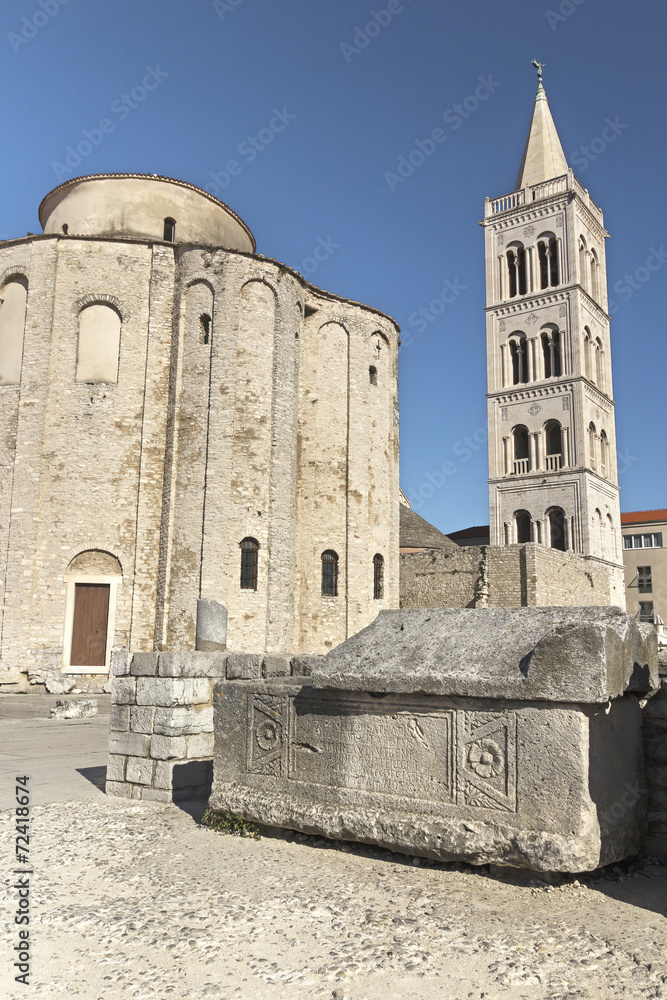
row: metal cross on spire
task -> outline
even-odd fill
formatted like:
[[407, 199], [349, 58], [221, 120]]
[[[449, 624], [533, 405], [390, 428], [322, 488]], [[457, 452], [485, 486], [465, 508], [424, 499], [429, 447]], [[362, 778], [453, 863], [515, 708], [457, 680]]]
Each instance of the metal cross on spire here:
[[538, 72], [538, 86], [542, 85], [542, 72], [545, 64], [541, 63], [534, 59], [532, 61], [532, 66], [536, 68]]

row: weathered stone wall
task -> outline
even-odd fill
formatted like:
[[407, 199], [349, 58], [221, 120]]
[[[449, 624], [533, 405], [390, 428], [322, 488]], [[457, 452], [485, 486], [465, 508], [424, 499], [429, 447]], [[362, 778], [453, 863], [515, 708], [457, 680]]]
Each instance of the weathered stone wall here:
[[522, 557], [522, 550], [526, 546], [489, 546], [486, 551], [487, 565], [488, 589], [489, 595], [487, 604], [491, 607], [512, 607], [529, 606], [525, 575], [525, 566]]
[[[64, 575], [70, 561], [84, 550], [100, 549], [118, 558], [127, 581], [136, 573], [135, 611], [143, 621], [135, 636], [137, 643], [153, 642], [156, 578], [146, 580], [140, 569], [154, 549], [160, 528], [161, 460], [154, 461], [164, 443], [150, 449], [156, 428], [155, 400], [166, 395], [166, 366], [152, 366], [147, 380], [147, 355], [171, 329], [160, 329], [160, 303], [150, 295], [155, 279], [173, 276], [173, 256], [144, 245], [95, 243], [41, 237], [0, 250], [0, 256], [21, 267], [29, 282], [29, 289], [23, 357], [8, 543], [4, 554], [7, 566], [2, 653], [3, 671], [61, 671], [66, 592]], [[76, 383], [78, 313], [87, 300], [104, 294], [122, 316], [123, 328], [117, 385]], [[132, 587], [120, 587], [116, 612], [116, 642], [127, 643], [130, 637]], [[164, 432], [165, 413], [156, 418]]]
[[[646, 780], [648, 792], [648, 834], [646, 846], [647, 853], [660, 856], [667, 856], [667, 655], [661, 653], [659, 658], [660, 686], [644, 704], [643, 715], [643, 726]], [[633, 790], [629, 789], [627, 794], [631, 795]]]
[[445, 549], [427, 549], [420, 552], [400, 553], [400, 578], [401, 586], [400, 603], [402, 608], [453, 607], [475, 607], [476, 583], [480, 576], [483, 553], [482, 547], [469, 546], [453, 551]]
[[235, 653], [130, 653], [118, 648], [112, 656], [111, 704], [106, 782], [107, 794], [121, 797], [166, 802], [208, 797], [212, 777], [213, 735], [213, 686], [217, 681], [307, 676], [319, 661], [319, 657], [285, 657]]
[[530, 543], [523, 545], [497, 546], [465, 546], [456, 551], [437, 549], [400, 553], [401, 608], [434, 607], [471, 607], [574, 606], [606, 605], [624, 607], [623, 594], [619, 592], [616, 567], [610, 564]]
[[[391, 319], [369, 308], [319, 291], [282, 265], [251, 254], [137, 240], [49, 235], [16, 241], [0, 246], [0, 284], [13, 273], [23, 274], [29, 285], [21, 386], [0, 386], [0, 470], [0, 547], [3, 626], [0, 641], [0, 681], [9, 682], [28, 672], [33, 681], [57, 678], [67, 667], [67, 565], [90, 549], [111, 554], [121, 565], [112, 642], [133, 649], [194, 649], [197, 598], [214, 599], [228, 608], [228, 647], [282, 654], [325, 651], [371, 622], [380, 609], [398, 605], [398, 493], [397, 328]], [[122, 320], [117, 382], [91, 384], [75, 381], [80, 310], [98, 300], [111, 304]], [[260, 542], [257, 591], [240, 589], [240, 541], [249, 536]], [[339, 556], [338, 596], [326, 599], [321, 593], [321, 554], [332, 548]], [[373, 597], [373, 557], [378, 552], [385, 561], [383, 597]], [[207, 339], [200, 320], [203, 314], [212, 319]]]

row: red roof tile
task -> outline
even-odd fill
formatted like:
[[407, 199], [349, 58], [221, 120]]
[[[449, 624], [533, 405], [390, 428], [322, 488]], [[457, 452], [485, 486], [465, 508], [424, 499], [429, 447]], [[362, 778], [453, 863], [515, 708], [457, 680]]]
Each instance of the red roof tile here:
[[667, 509], [658, 509], [654, 510], [621, 513], [621, 525], [631, 525], [667, 521]]

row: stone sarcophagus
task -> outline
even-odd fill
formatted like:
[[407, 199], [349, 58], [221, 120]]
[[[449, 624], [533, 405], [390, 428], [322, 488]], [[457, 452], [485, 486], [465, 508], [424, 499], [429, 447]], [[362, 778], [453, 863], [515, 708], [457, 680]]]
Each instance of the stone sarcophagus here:
[[382, 612], [373, 624], [330, 653], [310, 678], [219, 683], [214, 692], [214, 782], [210, 805], [265, 824], [382, 845], [395, 850], [444, 860], [461, 859], [556, 871], [583, 871], [617, 860], [639, 849], [645, 823], [641, 714], [638, 699], [655, 681], [658, 660], [654, 635], [621, 612], [608, 608], [538, 608], [530, 609], [448, 609]]

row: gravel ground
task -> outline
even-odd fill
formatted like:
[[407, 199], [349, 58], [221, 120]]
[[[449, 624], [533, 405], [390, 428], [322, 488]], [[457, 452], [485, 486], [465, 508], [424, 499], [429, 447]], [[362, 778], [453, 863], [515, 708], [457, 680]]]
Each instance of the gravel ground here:
[[[667, 870], [652, 860], [625, 864], [603, 874], [556, 879], [553, 885], [520, 883], [490, 875], [487, 869], [416, 862], [385, 851], [289, 834], [269, 835], [258, 841], [228, 836], [198, 826], [190, 815], [176, 808], [102, 798], [96, 801], [45, 804], [32, 809], [31, 982], [28, 988], [13, 981], [12, 952], [16, 929], [4, 922], [0, 952], [0, 997], [166, 1000], [330, 998], [334, 1000], [501, 1000], [594, 1000], [667, 998]], [[3, 869], [11, 920], [15, 905], [11, 850]], [[13, 847], [13, 812], [0, 813], [0, 842]]]

